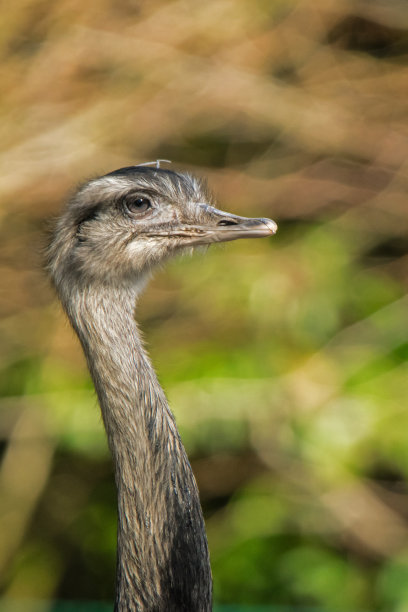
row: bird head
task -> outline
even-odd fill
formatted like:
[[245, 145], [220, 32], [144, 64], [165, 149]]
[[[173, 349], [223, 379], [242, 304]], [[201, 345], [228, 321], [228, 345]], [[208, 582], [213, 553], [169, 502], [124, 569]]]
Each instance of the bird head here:
[[48, 251], [48, 266], [55, 285], [59, 287], [64, 282], [88, 285], [95, 283], [129, 286], [148, 276], [149, 271], [166, 260], [172, 255], [191, 247], [244, 238], [271, 236], [277, 229], [275, 222], [269, 219], [240, 217], [215, 208], [204, 182], [191, 175], [147, 166], [134, 166], [120, 169], [85, 183], [73, 196], [58, 221]]

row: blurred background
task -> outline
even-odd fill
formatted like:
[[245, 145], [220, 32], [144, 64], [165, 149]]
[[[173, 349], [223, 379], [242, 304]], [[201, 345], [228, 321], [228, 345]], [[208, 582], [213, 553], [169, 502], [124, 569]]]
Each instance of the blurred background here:
[[41, 267], [45, 229], [74, 186], [83, 180], [122, 166], [163, 158], [172, 159], [172, 169], [190, 170], [207, 177], [221, 207], [237, 214], [272, 217], [280, 224], [277, 236], [269, 240], [235, 242], [173, 263], [157, 275], [144, 296], [137, 313], [161, 381], [166, 390], [197, 478], [206, 518], [218, 610], [408, 611], [408, 340], [408, 204], [408, 7], [405, 0], [86, 0], [21, 0], [4, 6], [1, 23], [0, 184], [1, 293], [0, 298], [0, 542], [1, 610], [51, 610], [53, 601], [73, 602], [71, 610], [110, 610], [114, 594], [116, 518], [113, 472], [98, 408], [81, 350], [53, 295]]

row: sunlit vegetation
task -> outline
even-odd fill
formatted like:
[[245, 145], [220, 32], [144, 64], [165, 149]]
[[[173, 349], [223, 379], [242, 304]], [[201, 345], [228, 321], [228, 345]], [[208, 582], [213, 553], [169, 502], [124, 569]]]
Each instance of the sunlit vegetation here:
[[0, 571], [4, 610], [53, 610], [49, 601], [75, 601], [73, 610], [100, 610], [114, 598], [116, 518], [113, 473], [98, 408], [81, 351], [53, 296], [40, 264], [47, 223], [73, 186], [89, 176], [158, 157], [172, 159], [174, 166], [207, 176], [221, 206], [235, 213], [276, 218], [280, 231], [272, 240], [236, 242], [175, 261], [157, 274], [138, 307], [138, 317], [159, 376], [173, 408], [198, 481], [207, 522], [217, 605], [285, 605], [291, 610], [404, 611], [408, 608], [408, 302], [407, 291], [408, 167], [408, 8], [400, 0], [288, 0], [132, 1], [25, 0], [7, 5], [0, 28], [1, 51], [0, 228], [1, 233], [0, 360]]

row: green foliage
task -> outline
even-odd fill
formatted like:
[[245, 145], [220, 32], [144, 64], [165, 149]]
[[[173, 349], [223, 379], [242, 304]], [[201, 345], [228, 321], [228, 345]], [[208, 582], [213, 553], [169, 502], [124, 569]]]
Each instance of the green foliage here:
[[1, 23], [2, 87], [1, 192], [2, 292], [0, 299], [0, 584], [4, 597], [0, 611], [109, 610], [114, 590], [116, 519], [113, 473], [100, 414], [81, 351], [40, 272], [45, 217], [53, 215], [74, 184], [88, 176], [141, 161], [165, 156], [206, 176], [218, 194], [221, 207], [240, 214], [275, 217], [280, 230], [273, 240], [234, 242], [176, 260], [158, 273], [138, 306], [137, 315], [196, 473], [207, 522], [217, 612], [368, 611], [404, 612], [408, 607], [408, 377], [406, 239], [407, 82], [404, 65], [407, 52], [406, 8], [401, 3], [280, 0], [185, 2], [44, 2], [29, 0], [9, 5]]

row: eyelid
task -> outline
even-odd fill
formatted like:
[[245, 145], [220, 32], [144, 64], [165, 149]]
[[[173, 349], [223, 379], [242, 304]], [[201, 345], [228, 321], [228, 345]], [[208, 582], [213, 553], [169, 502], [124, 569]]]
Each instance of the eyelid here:
[[157, 198], [157, 194], [155, 192], [148, 190], [138, 191], [140, 190], [136, 190], [125, 193], [121, 195], [117, 198], [117, 205], [122, 208], [126, 203], [140, 199], [146, 199], [150, 201], [152, 208], [154, 203]]
[[129, 196], [135, 199], [139, 198], [139, 197], [143, 198], [152, 199], [150, 200], [156, 199], [160, 196], [159, 195], [154, 189], [145, 188], [147, 189], [141, 189], [139, 190], [137, 189], [130, 191], [122, 196], [125, 198]]
[[[145, 195], [138, 193], [127, 193], [122, 199], [121, 203], [121, 207], [123, 214], [134, 219], [142, 218], [150, 214], [153, 208], [150, 198]], [[140, 206], [136, 205], [138, 201], [141, 201]]]

